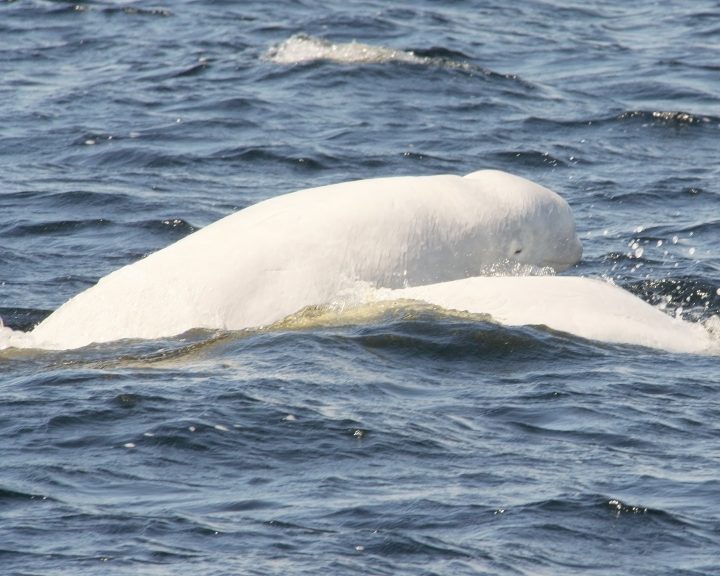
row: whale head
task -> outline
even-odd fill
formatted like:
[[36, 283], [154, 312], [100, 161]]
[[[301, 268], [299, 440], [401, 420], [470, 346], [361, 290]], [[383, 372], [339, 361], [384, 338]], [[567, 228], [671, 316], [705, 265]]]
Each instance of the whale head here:
[[478, 180], [494, 202], [503, 207], [509, 217], [499, 220], [494, 235], [504, 240], [499, 247], [501, 254], [507, 261], [541, 267], [549, 267], [557, 271], [565, 270], [578, 262], [582, 255], [582, 245], [577, 235], [575, 221], [571, 208], [565, 200], [554, 192], [540, 185], [518, 176], [495, 170], [480, 170], [464, 177]]
[[569, 207], [563, 201], [562, 205], [552, 202], [539, 204], [533, 217], [527, 219], [509, 238], [506, 248], [506, 258], [510, 261], [542, 267], [549, 267], [558, 272], [568, 269], [581, 259], [583, 251], [582, 245], [577, 235], [574, 219]]

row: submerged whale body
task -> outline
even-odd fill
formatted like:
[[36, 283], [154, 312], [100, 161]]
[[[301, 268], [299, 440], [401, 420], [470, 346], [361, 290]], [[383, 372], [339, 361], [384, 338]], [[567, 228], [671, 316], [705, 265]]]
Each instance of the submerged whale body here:
[[489, 315], [492, 321], [508, 326], [526, 325], [543, 326], [587, 339], [620, 344], [630, 344], [680, 353], [713, 354], [720, 352], [720, 344], [704, 326], [671, 317], [619, 287], [597, 279], [562, 276], [526, 276], [522, 277], [475, 277], [430, 285], [393, 290], [379, 290], [375, 296], [378, 300], [417, 300], [439, 306], [445, 309]]
[[503, 172], [486, 170], [461, 176], [398, 177], [356, 181], [304, 190], [266, 200], [226, 217], [137, 262], [109, 274], [92, 287], [69, 300], [29, 333], [34, 347], [63, 349], [128, 338], [155, 338], [176, 335], [195, 328], [235, 330], [272, 324], [307, 306], [328, 303], [360, 282], [375, 288], [399, 289], [479, 276], [498, 264], [518, 263], [563, 270], [577, 262], [582, 253], [570, 207], [559, 195], [537, 184]]

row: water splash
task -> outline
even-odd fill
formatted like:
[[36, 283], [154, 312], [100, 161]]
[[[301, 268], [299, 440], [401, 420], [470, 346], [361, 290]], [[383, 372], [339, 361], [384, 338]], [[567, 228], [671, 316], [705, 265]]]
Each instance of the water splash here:
[[344, 64], [372, 64], [392, 62], [400, 62], [414, 64], [427, 64], [429, 58], [416, 56], [413, 52], [361, 43], [354, 41], [347, 43], [335, 43], [319, 38], [303, 34], [296, 34], [279, 44], [270, 48], [264, 55], [265, 59], [278, 64], [299, 64], [317, 61], [327, 61]]
[[304, 64], [322, 61], [348, 65], [363, 65], [397, 63], [426, 66], [437, 66], [472, 71], [477, 70], [470, 64], [451, 58], [447, 54], [455, 54], [450, 51], [442, 50], [430, 51], [426, 54], [422, 51], [405, 50], [358, 42], [338, 43], [305, 34], [296, 34], [284, 41], [269, 48], [263, 55], [263, 59], [278, 64]]

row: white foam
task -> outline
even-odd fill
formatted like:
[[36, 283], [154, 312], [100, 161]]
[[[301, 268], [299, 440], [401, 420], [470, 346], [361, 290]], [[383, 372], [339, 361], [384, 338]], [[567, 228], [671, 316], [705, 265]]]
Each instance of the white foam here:
[[298, 34], [271, 48], [263, 55], [266, 60], [279, 64], [299, 64], [322, 60], [343, 64], [377, 64], [391, 62], [400, 62], [414, 64], [425, 64], [430, 63], [432, 59], [415, 55], [412, 51], [408, 51], [361, 43], [355, 41], [347, 43], [336, 43], [308, 35]]
[[0, 325], [0, 350], [9, 348], [24, 349], [43, 348], [36, 340], [36, 338], [30, 333], [19, 331], [15, 331], [8, 327]]

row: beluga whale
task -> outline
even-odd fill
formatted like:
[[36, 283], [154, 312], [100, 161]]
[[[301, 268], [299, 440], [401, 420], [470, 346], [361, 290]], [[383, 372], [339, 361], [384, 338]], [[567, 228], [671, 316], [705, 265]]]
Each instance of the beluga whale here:
[[108, 274], [91, 287], [70, 299], [27, 334], [33, 348], [64, 349], [123, 339], [151, 339], [178, 335], [194, 328], [236, 330], [270, 325], [308, 306], [328, 304], [360, 284], [375, 289], [403, 289], [479, 276], [506, 266], [530, 266], [561, 271], [575, 264], [583, 254], [571, 209], [564, 199], [549, 189], [518, 176], [495, 170], [480, 170], [463, 176], [449, 175], [380, 178], [347, 182], [302, 190], [265, 200], [228, 216], [140, 260]]

